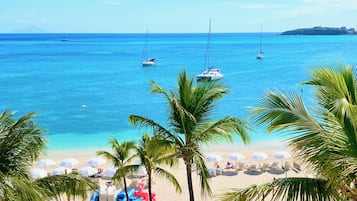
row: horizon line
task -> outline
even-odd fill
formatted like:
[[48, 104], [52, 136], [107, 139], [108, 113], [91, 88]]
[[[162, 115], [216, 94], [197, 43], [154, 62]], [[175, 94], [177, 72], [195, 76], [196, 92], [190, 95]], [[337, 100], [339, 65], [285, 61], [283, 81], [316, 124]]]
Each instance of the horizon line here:
[[[146, 34], [146, 31], [145, 33], [143, 32], [0, 32], [0, 34]], [[205, 32], [152, 32], [149, 34], [208, 34]], [[261, 33], [259, 32], [214, 32], [210, 34], [233, 34], [252, 33]], [[283, 33], [281, 32], [263, 32], [266, 33], [272, 33], [270, 34]]]

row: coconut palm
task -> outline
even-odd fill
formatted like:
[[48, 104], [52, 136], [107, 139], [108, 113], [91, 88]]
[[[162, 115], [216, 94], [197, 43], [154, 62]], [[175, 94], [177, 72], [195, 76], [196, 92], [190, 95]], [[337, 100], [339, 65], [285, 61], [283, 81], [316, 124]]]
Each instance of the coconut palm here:
[[111, 153], [107, 151], [98, 151], [97, 154], [98, 156], [102, 156], [111, 161], [112, 161], [113, 165], [118, 168], [112, 179], [114, 181], [118, 181], [122, 180], [124, 185], [124, 188], [126, 196], [126, 200], [130, 200], [129, 199], [127, 188], [127, 185], [126, 176], [138, 169], [137, 168], [136, 166], [131, 164], [131, 162], [135, 156], [132, 153], [133, 149], [134, 151], [135, 146], [134, 142], [129, 141], [125, 141], [121, 143], [116, 139], [114, 138], [109, 141], [109, 143], [113, 152], [114, 153]]
[[163, 177], [167, 179], [174, 185], [176, 192], [182, 193], [182, 191], [180, 186], [174, 175], [173, 175], [164, 169], [158, 166], [163, 165], [167, 165], [172, 166], [177, 163], [177, 158], [173, 156], [175, 151], [171, 145], [171, 143], [167, 141], [159, 135], [155, 135], [152, 137], [148, 134], [144, 134], [141, 139], [140, 143], [136, 148], [136, 152], [135, 156], [139, 158], [141, 162], [140, 165], [144, 166], [147, 172], [148, 178], [148, 184], [149, 200], [152, 201], [152, 179], [153, 173]]
[[167, 129], [149, 118], [137, 115], [130, 115], [129, 119], [132, 124], [138, 126], [153, 127], [155, 133], [163, 136], [172, 143], [176, 151], [177, 158], [182, 158], [186, 167], [186, 171], [189, 194], [190, 201], [194, 201], [194, 194], [192, 182], [192, 170], [194, 164], [200, 173], [201, 194], [210, 196], [212, 193], [208, 181], [209, 177], [203, 154], [201, 150], [200, 145], [218, 141], [223, 139], [232, 142], [233, 138], [232, 133], [236, 133], [242, 138], [243, 142], [248, 142], [248, 136], [246, 133], [246, 126], [245, 122], [235, 117], [227, 116], [218, 120], [211, 119], [210, 116], [214, 110], [216, 101], [223, 97], [229, 91], [217, 82], [210, 82], [195, 86], [193, 84], [193, 78], [187, 78], [185, 70], [180, 73], [178, 80], [178, 88], [177, 92], [173, 90], [166, 91], [158, 84], [152, 81], [152, 86], [151, 93], [155, 93], [162, 94], [166, 100], [168, 105], [170, 114], [168, 118], [169, 124]]
[[45, 146], [45, 141], [41, 130], [33, 120], [35, 113], [30, 113], [25, 115], [16, 120], [13, 118], [13, 114], [9, 111], [5, 110], [0, 116], [0, 201], [10, 201], [29, 200], [33, 201], [51, 199], [59, 200], [61, 195], [63, 194], [67, 195], [68, 199], [72, 196], [74, 197], [78, 196], [84, 199], [87, 197], [87, 191], [96, 189], [97, 185], [89, 180], [79, 175], [71, 174], [67, 175], [46, 177], [41, 179], [33, 180], [30, 176], [29, 170], [34, 161], [37, 160], [40, 155], [44, 150]]
[[317, 173], [317, 178], [286, 178], [278, 179], [272, 182], [230, 192], [222, 196], [222, 200], [263, 200], [262, 198], [269, 195], [273, 200], [347, 200], [345, 199], [357, 200], [356, 178], [357, 172], [357, 78], [352, 68], [348, 66], [339, 66], [334, 68], [328, 67], [320, 67], [312, 70], [311, 79], [303, 84], [311, 85], [315, 88], [314, 101], [317, 105], [313, 109], [312, 115], [308, 110], [302, 99], [298, 94], [292, 93], [283, 93], [279, 91], [270, 91], [257, 107], [253, 111], [253, 116], [260, 125], [267, 125], [270, 131], [282, 131], [293, 134], [289, 140], [288, 144], [296, 155], [296, 157], [307, 164], [311, 169]]

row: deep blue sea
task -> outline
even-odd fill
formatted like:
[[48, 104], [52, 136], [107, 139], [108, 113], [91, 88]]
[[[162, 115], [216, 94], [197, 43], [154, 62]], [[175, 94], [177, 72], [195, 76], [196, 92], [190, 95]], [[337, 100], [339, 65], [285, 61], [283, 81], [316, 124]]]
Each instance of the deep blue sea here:
[[[36, 121], [43, 129], [49, 142], [48, 149], [61, 149], [95, 147], [104, 147], [110, 138], [115, 137], [121, 140], [139, 139], [146, 130], [139, 130], [127, 124], [130, 113], [149, 117], [159, 123], [166, 124], [168, 110], [163, 96], [149, 94], [151, 79], [168, 89], [176, 89], [178, 73], [185, 69], [188, 75], [193, 77], [204, 69], [207, 34], [148, 34], [150, 55], [157, 59], [157, 65], [153, 67], [141, 67], [142, 50], [145, 40], [145, 34], [0, 34], [0, 111], [7, 109], [16, 112], [16, 117], [32, 111], [37, 113]], [[298, 83], [307, 80], [311, 68], [321, 65], [329, 65], [339, 63], [357, 65], [357, 36], [282, 36], [277, 33], [263, 33], [263, 49], [265, 56], [263, 60], [257, 60], [255, 57], [259, 49], [260, 33], [212, 33], [211, 37], [210, 64], [220, 68], [225, 77], [221, 81], [231, 91], [217, 105], [213, 118], [218, 118], [228, 115], [233, 115], [245, 119], [249, 116], [248, 106], [256, 106], [259, 98], [262, 98], [268, 89], [293, 90], [301, 93], [307, 102], [311, 102], [311, 91]], [[281, 138], [281, 135], [266, 135], [263, 128], [252, 125], [252, 142], [264, 141]]]

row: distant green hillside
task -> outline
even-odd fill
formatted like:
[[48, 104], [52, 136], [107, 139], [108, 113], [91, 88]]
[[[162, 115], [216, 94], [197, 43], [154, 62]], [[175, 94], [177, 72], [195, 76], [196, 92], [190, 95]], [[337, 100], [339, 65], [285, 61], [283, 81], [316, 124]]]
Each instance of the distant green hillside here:
[[354, 28], [349, 28], [349, 29], [345, 27], [338, 28], [332, 27], [322, 27], [318, 26], [320, 27], [307, 28], [303, 28], [292, 30], [286, 31], [281, 33], [281, 35], [353, 35], [357, 34], [357, 33]]

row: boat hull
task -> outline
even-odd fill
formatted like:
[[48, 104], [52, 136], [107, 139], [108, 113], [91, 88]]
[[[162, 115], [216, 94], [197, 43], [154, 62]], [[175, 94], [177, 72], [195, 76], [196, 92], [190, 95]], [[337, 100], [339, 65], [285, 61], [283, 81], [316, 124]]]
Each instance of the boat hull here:
[[142, 62], [142, 66], [145, 67], [155, 66], [157, 64], [154, 62]]
[[200, 74], [196, 75], [196, 80], [199, 81], [209, 81], [218, 80], [224, 77], [223, 76], [223, 75], [218, 68], [209, 68]]
[[263, 59], [264, 58], [264, 54], [262, 53], [258, 53], [256, 57], [256, 59]]

